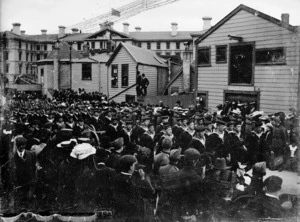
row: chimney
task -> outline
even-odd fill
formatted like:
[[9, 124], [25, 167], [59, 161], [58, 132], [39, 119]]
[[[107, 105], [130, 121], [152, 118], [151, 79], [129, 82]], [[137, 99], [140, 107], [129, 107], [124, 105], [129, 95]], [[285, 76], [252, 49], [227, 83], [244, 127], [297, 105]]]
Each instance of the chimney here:
[[177, 34], [177, 25], [179, 25], [175, 22], [173, 22], [172, 24], [171, 22], [172, 28], [171, 36], [176, 36]]
[[123, 33], [126, 33], [124, 34], [129, 35], [129, 23], [125, 22], [123, 24]]
[[15, 34], [20, 35], [21, 34], [20, 29], [21, 24], [19, 23], [13, 23], [12, 26], [13, 24], [13, 28], [12, 32]]
[[212, 17], [202, 17], [203, 21], [203, 30], [207, 30], [207, 29], [211, 28], [211, 23]]
[[281, 19], [283, 23], [288, 24], [289, 24], [289, 14], [288, 13], [285, 13], [281, 14]]
[[41, 31], [42, 35], [46, 35], [47, 34], [47, 30], [46, 29], [42, 29]]
[[21, 35], [25, 35], [25, 30], [21, 30]]
[[63, 37], [65, 34], [65, 28], [67, 27], [63, 26], [58, 26], [59, 30], [58, 37], [59, 38]]
[[141, 32], [141, 27], [135, 27], [136, 32]]
[[73, 34], [78, 33], [79, 29], [77, 28], [73, 28], [71, 29]]
[[83, 48], [82, 53], [82, 54], [84, 58], [89, 57], [89, 44], [85, 43], [84, 43], [82, 47]]

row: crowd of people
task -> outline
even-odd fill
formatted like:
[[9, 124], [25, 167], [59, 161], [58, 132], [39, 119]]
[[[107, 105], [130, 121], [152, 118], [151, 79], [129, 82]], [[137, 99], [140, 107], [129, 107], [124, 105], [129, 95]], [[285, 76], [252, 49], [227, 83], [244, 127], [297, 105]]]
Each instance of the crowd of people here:
[[217, 106], [218, 111], [212, 112], [206, 109], [198, 97], [195, 104], [185, 108], [178, 101], [174, 107], [169, 107], [161, 103], [144, 105], [136, 103], [131, 104], [108, 102], [106, 96], [96, 93], [87, 93], [82, 88], [78, 92], [67, 90], [55, 91], [52, 99], [21, 93], [15, 95], [2, 109], [2, 128], [0, 145], [2, 198], [13, 199], [15, 212], [21, 211], [74, 213], [95, 212], [101, 209], [109, 209], [114, 219], [122, 221], [150, 221], [155, 218], [164, 221], [178, 221], [194, 219], [230, 218], [243, 219], [296, 217], [299, 211], [298, 196], [289, 194], [279, 195], [283, 180], [277, 176], [264, 177], [267, 169], [280, 171], [286, 170], [300, 173], [299, 130], [299, 120], [297, 111], [292, 107], [287, 114], [280, 112], [267, 115], [262, 111], [257, 110], [255, 103], [226, 102]]

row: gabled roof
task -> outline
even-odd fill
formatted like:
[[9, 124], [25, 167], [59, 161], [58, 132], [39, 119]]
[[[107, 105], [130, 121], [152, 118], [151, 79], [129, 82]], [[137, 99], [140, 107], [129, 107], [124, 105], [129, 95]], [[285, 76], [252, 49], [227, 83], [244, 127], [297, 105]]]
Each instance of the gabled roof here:
[[143, 32], [130, 32], [129, 35], [138, 40], [148, 41], [161, 40], [169, 41], [176, 40], [192, 40], [191, 36], [192, 32], [194, 34], [202, 35], [201, 34], [205, 33], [205, 29], [204, 31], [194, 32], [196, 31], [177, 31], [177, 35], [176, 36], [172, 36], [170, 31]]
[[97, 32], [90, 34], [88, 36], [87, 35], [85, 39], [87, 40], [89, 39], [93, 39], [93, 37], [97, 37], [96, 36], [107, 31], [111, 32], [114, 36], [115, 35], [119, 36], [123, 38], [132, 39], [132, 37], [128, 35], [124, 34], [126, 33], [116, 31], [116, 30], [110, 27], [104, 27], [104, 28]]
[[77, 59], [72, 59], [72, 62], [75, 63], [97, 63], [97, 61], [89, 57], [85, 57], [87, 58]]
[[243, 10], [244, 10], [252, 14], [268, 21], [274, 24], [287, 29], [293, 32], [295, 31], [295, 27], [291, 25], [283, 23], [282, 21], [270, 16], [263, 13], [247, 6], [241, 4], [231, 12], [221, 20], [214, 26], [212, 27], [205, 33], [195, 41], [195, 44], [197, 44], [204, 40], [206, 38], [216, 30], [229, 20], [240, 11]]
[[109, 66], [112, 62], [121, 49], [122, 48], [124, 48], [132, 57], [136, 62], [140, 64], [167, 68], [168, 66], [165, 59], [163, 59], [156, 55], [156, 53], [150, 50], [145, 49], [128, 44], [121, 42], [115, 50], [109, 59], [107, 63], [107, 66]]
[[106, 53], [103, 53], [99, 54], [94, 55], [96, 56], [89, 57], [92, 59], [97, 61], [98, 62], [105, 62], [105, 63], [109, 60], [110, 56]]

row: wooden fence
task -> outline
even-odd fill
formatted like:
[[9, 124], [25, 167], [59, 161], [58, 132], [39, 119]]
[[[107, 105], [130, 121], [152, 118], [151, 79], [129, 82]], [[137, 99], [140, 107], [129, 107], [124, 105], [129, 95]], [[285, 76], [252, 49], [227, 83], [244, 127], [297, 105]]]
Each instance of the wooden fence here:
[[183, 107], [186, 108], [190, 105], [195, 104], [194, 94], [183, 94], [185, 95], [171, 96], [148, 96], [144, 97], [144, 100], [139, 103], [143, 103], [144, 105], [151, 104], [157, 104], [161, 101], [162, 101], [164, 105], [168, 105], [170, 108], [174, 106], [177, 101], [180, 101]]

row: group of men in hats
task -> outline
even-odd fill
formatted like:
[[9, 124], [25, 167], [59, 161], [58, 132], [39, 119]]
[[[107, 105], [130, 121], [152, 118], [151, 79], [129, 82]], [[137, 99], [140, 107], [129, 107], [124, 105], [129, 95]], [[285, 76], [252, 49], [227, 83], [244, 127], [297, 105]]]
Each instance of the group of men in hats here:
[[[184, 109], [178, 101], [172, 110], [161, 102], [156, 105], [148, 105], [107, 102], [106, 97], [97, 93], [87, 93], [80, 88], [79, 92], [68, 90], [56, 91], [53, 99], [14, 96], [5, 109], [1, 141], [1, 161], [10, 162], [7, 167], [13, 166], [13, 173], [2, 173], [3, 188], [14, 194], [16, 210], [25, 208], [40, 211], [51, 211], [56, 210], [66, 212], [93, 212], [98, 209], [111, 208], [116, 218], [125, 218], [129, 221], [141, 221], [155, 216], [167, 221], [179, 220], [192, 215], [208, 220], [214, 213], [219, 213], [224, 217], [238, 217], [234, 203], [240, 201], [245, 194], [252, 197], [243, 202], [244, 208], [255, 212], [257, 217], [283, 217], [294, 209], [294, 205], [285, 210], [278, 195], [282, 182], [281, 178], [273, 177], [263, 182], [263, 178], [266, 168], [277, 170], [287, 169], [299, 172], [299, 122], [296, 110], [291, 109], [289, 114], [279, 113], [269, 115], [257, 110], [254, 103], [242, 104], [235, 102], [217, 105], [218, 112], [213, 113], [203, 107], [198, 98], [196, 104]], [[271, 210], [260, 211], [254, 209], [254, 203], [260, 202], [262, 208], [270, 208], [268, 204], [275, 199], [276, 213]], [[13, 158], [9, 159], [10, 149], [14, 152]], [[253, 176], [246, 173], [253, 168]]]

